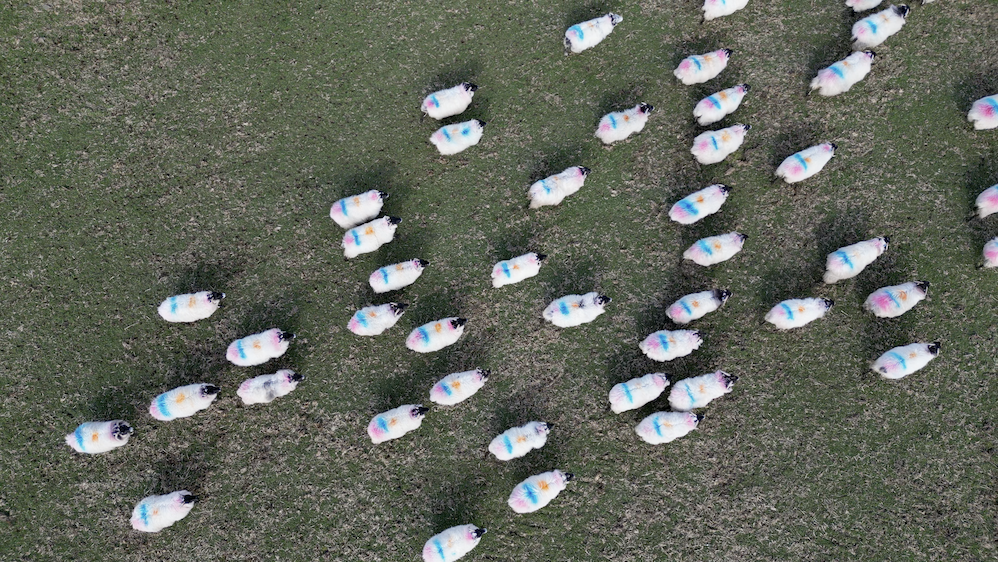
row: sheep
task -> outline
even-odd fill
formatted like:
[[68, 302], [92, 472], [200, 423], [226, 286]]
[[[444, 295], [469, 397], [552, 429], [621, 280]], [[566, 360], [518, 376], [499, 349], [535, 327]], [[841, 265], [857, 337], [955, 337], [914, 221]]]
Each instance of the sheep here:
[[335, 202], [330, 208], [330, 218], [342, 228], [348, 229], [371, 220], [378, 216], [383, 206], [384, 200], [388, 198], [389, 194], [376, 190], [370, 190], [363, 193], [343, 198]]
[[833, 284], [840, 280], [848, 279], [857, 275], [885, 251], [888, 249], [890, 237], [878, 237], [843, 247], [827, 255], [826, 262], [826, 271], [822, 278], [825, 284]]
[[781, 330], [786, 330], [801, 327], [823, 316], [834, 304], [833, 300], [818, 298], [805, 298], [803, 299], [790, 299], [782, 301], [771, 309], [765, 316], [765, 320]]
[[696, 136], [690, 151], [698, 162], [705, 165], [721, 162], [740, 147], [747, 131], [751, 129], [751, 125], [738, 124], [715, 131], [708, 131]]
[[687, 412], [657, 412], [645, 418], [635, 427], [635, 431], [640, 438], [649, 444], [656, 445], [670, 442], [686, 435], [697, 428], [699, 423], [703, 418], [703, 414], [695, 414]]
[[342, 240], [345, 258], [350, 259], [362, 254], [375, 251], [384, 244], [392, 241], [398, 224], [403, 220], [397, 217], [388, 216], [376, 219], [358, 226], [347, 231]]
[[511, 509], [518, 514], [534, 512], [546, 506], [561, 492], [574, 477], [572, 473], [565, 473], [557, 469], [552, 471], [531, 476], [521, 482], [513, 489], [507, 502]]
[[566, 52], [579, 53], [595, 46], [608, 36], [616, 25], [622, 22], [622, 16], [613, 13], [609, 13], [603, 16], [573, 25], [566, 30], [564, 40]]
[[454, 373], [448, 375], [433, 385], [430, 391], [430, 401], [445, 406], [458, 404], [478, 392], [484, 385], [490, 375], [490, 371], [478, 368], [469, 371]]
[[133, 510], [130, 521], [132, 528], [138, 531], [154, 533], [172, 525], [187, 516], [198, 499], [187, 490], [182, 490], [163, 495], [151, 495], [141, 500]]
[[906, 5], [896, 6], [892, 4], [889, 8], [861, 19], [852, 26], [853, 51], [862, 51], [879, 45], [902, 28], [911, 9]]
[[402, 288], [412, 284], [420, 277], [425, 267], [429, 265], [428, 261], [420, 259], [415, 259], [386, 266], [373, 272], [369, 277], [369, 283], [375, 293], [382, 293]]
[[639, 408], [659, 397], [669, 383], [668, 375], [664, 373], [652, 373], [614, 385], [611, 389], [608, 396], [612, 411], [617, 414]]
[[595, 320], [599, 315], [603, 314], [605, 305], [611, 301], [610, 297], [595, 292], [591, 292], [584, 295], [566, 295], [551, 302], [542, 313], [542, 317], [556, 326], [564, 328], [577, 326]]
[[689, 355], [700, 347], [703, 341], [698, 331], [692, 330], [660, 330], [649, 335], [639, 344], [639, 348], [646, 356], [655, 361], [664, 362]]
[[386, 304], [366, 307], [359, 310], [352, 316], [347, 325], [349, 331], [359, 336], [374, 336], [382, 333], [396, 324], [408, 305], [404, 303], [391, 302]]
[[862, 306], [879, 318], [891, 318], [899, 316], [911, 309], [919, 302], [926, 298], [930, 282], [924, 281], [914, 281], [895, 286], [881, 287], [869, 295]]
[[304, 376], [289, 369], [282, 369], [272, 374], [262, 375], [243, 381], [236, 392], [245, 405], [268, 403], [272, 402], [275, 398], [287, 395], [294, 390], [299, 382], [304, 380]]
[[134, 430], [128, 423], [122, 420], [115, 420], [103, 422], [86, 422], [81, 424], [71, 433], [65, 436], [65, 443], [78, 453], [93, 454], [103, 453], [122, 446], [127, 443]]
[[542, 422], [532, 421], [522, 426], [510, 428], [493, 439], [487, 448], [499, 461], [507, 461], [524, 456], [533, 449], [539, 449], [545, 444], [552, 425]]
[[430, 117], [437, 120], [463, 113], [471, 103], [478, 86], [468, 82], [462, 82], [456, 86], [431, 93], [424, 99], [421, 105], [421, 111]]
[[584, 184], [586, 177], [592, 170], [582, 166], [572, 166], [559, 173], [533, 183], [527, 192], [530, 199], [529, 208], [534, 209], [544, 206], [552, 206], [560, 204], [564, 198], [577, 192]]
[[817, 89], [819, 95], [827, 97], [834, 96], [845, 92], [868, 75], [871, 70], [873, 62], [876, 56], [874, 52], [868, 50], [855, 52], [826, 68], [819, 70], [816, 77], [811, 80], [809, 93]]
[[408, 404], [387, 411], [374, 416], [367, 427], [368, 434], [373, 444], [377, 444], [404, 436], [407, 433], [419, 428], [429, 408], [425, 408], [420, 404]]
[[735, 12], [744, 8], [747, 4], [748, 0], [704, 0], [702, 11], [704, 12], [703, 17], [703, 22], [710, 21], [717, 18], [733, 14]]
[[716, 213], [726, 200], [730, 191], [729, 187], [723, 184], [714, 184], [691, 194], [674, 204], [669, 211], [669, 215], [672, 220], [681, 224], [692, 224], [709, 215]]
[[975, 101], [972, 105], [971, 109], [968, 114], [968, 121], [972, 122], [975, 130], [981, 130], [998, 128], [998, 93]]
[[288, 349], [290, 340], [294, 338], [295, 334], [283, 331], [277, 328], [274, 328], [255, 334], [233, 341], [227, 348], [226, 357], [230, 362], [238, 366], [252, 366], [261, 364], [283, 355]]
[[215, 399], [220, 391], [219, 387], [211, 384], [199, 383], [179, 387], [158, 395], [150, 404], [149, 411], [153, 418], [164, 421], [193, 416], [197, 412], [208, 408]]
[[478, 119], [474, 119], [465, 122], [443, 126], [431, 135], [430, 142], [435, 145], [441, 155], [451, 155], [459, 153], [472, 146], [477, 145], [481, 138], [486, 122]]
[[683, 252], [683, 258], [690, 260], [699, 265], [707, 267], [728, 260], [742, 250], [747, 235], [736, 232], [731, 232], [724, 234], [700, 239]]
[[670, 405], [674, 411], [688, 411], [705, 406], [714, 399], [731, 392], [734, 384], [739, 378], [722, 371], [718, 371], [695, 377], [684, 379], [673, 385], [669, 398]]
[[983, 248], [983, 268], [993, 268], [998, 267], [998, 237], [995, 237], [986, 243]]
[[452, 527], [430, 538], [425, 544], [422, 551], [423, 562], [452, 562], [461, 558], [477, 546], [483, 535], [488, 531], [484, 528], [479, 528], [471, 524]]
[[981, 192], [976, 198], [975, 203], [977, 210], [978, 217], [982, 219], [995, 213], [998, 213], [998, 185], [994, 185]]
[[[881, 4], [883, 0], [845, 0], [845, 5], [852, 8], [856, 14], [857, 13], [872, 9]], [[923, 0], [924, 3], [927, 0]]]
[[621, 112], [611, 112], [601, 118], [594, 136], [600, 139], [605, 144], [609, 144], [626, 139], [630, 135], [635, 134], [643, 130], [650, 113], [654, 110], [654, 106], [644, 103], [640, 103], [634, 107]]
[[746, 93], [750, 92], [750, 86], [746, 84], [741, 84], [710, 95], [704, 98], [696, 104], [693, 113], [702, 127], [721, 120], [738, 109]]
[[686, 324], [718, 309], [731, 295], [731, 291], [714, 289], [687, 295], [679, 299], [668, 308], [667, 315], [675, 324]]
[[730, 49], [720, 49], [715, 51], [701, 55], [692, 55], [682, 60], [673, 73], [684, 85], [691, 85], [705, 82], [717, 76], [727, 65], [730, 57], [734, 52]]
[[406, 339], [406, 348], [420, 353], [427, 353], [436, 351], [457, 342], [463, 333], [467, 319], [456, 317], [449, 317], [427, 323], [413, 330]]
[[886, 352], [875, 361], [871, 368], [885, 379], [900, 379], [921, 369], [937, 356], [941, 347], [941, 341], [930, 343], [917, 343], [896, 347]]
[[828, 163], [838, 147], [833, 143], [823, 143], [805, 149], [790, 156], [781, 163], [775, 171], [775, 175], [784, 179], [787, 184], [791, 184], [802, 181], [815, 175]]
[[195, 293], [172, 296], [163, 301], [158, 308], [159, 315], [166, 321], [177, 323], [182, 322], [186, 323], [208, 318], [219, 308], [220, 302], [225, 296], [224, 292], [202, 291]]
[[537, 275], [542, 264], [547, 255], [531, 252], [514, 258], [496, 263], [493, 267], [491, 275], [492, 283], [493, 287], [498, 288], [506, 285], [513, 284]]

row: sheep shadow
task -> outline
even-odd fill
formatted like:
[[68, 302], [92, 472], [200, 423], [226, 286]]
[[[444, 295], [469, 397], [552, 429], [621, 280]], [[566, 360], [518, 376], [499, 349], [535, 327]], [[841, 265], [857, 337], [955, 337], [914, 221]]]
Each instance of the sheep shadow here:
[[772, 268], [762, 276], [757, 295], [758, 304], [757, 311], [761, 316], [766, 314], [773, 306], [787, 299], [800, 298], [806, 298], [814, 295], [815, 287], [820, 284], [824, 269], [822, 264], [814, 262], [810, 263], [795, 262], [791, 264], [785, 264]]
[[448, 476], [434, 486], [437, 490], [430, 501], [431, 522], [435, 534], [455, 526], [464, 525], [477, 520], [477, 513], [476, 506], [482, 505], [484, 496], [487, 492], [486, 479], [476, 470], [471, 467], [453, 472], [465, 476], [461, 477]]
[[990, 155], [981, 157], [977, 163], [969, 168], [966, 174], [965, 188], [968, 204], [967, 203], [968, 228], [978, 254], [976, 259], [980, 261], [980, 250], [986, 242], [998, 236], [998, 222], [992, 216], [982, 220], [977, 217], [976, 200], [977, 196], [986, 189], [994, 185], [998, 185], [998, 149], [993, 149]]
[[391, 215], [392, 211], [406, 208], [405, 202], [412, 188], [398, 181], [399, 173], [398, 163], [388, 160], [382, 160], [367, 168], [360, 165], [345, 165], [341, 171], [333, 172], [329, 184], [333, 193], [327, 193], [326, 197], [331, 203], [346, 197], [363, 193], [372, 190], [376, 190], [389, 194], [388, 198], [384, 200], [382, 214]]
[[210, 453], [215, 449], [217, 437], [206, 442], [202, 441], [198, 444], [189, 446], [179, 452], [166, 454], [152, 465], [152, 470], [155, 475], [153, 480], [148, 485], [146, 493], [159, 495], [166, 494], [181, 490], [187, 490], [202, 500], [205, 485], [214, 465], [214, 455]]
[[[771, 148], [770, 159], [770, 165], [775, 169], [787, 158], [796, 153], [807, 148], [821, 143], [828, 133], [824, 129], [816, 130], [813, 126], [798, 124], [783, 127], [770, 144]], [[773, 182], [780, 181], [777, 177]]]
[[602, 117], [612, 112], [618, 112], [630, 109], [644, 101], [642, 97], [643, 88], [639, 85], [632, 84], [630, 87], [621, 89], [616, 91], [606, 92], [601, 98], [595, 109], [593, 131]]
[[915, 317], [907, 314], [894, 318], [880, 319], [867, 312], [865, 325], [863, 329], [863, 339], [864, 357], [870, 365], [883, 354], [891, 349], [920, 341], [936, 341], [936, 335], [932, 335], [928, 339], [920, 337], [920, 333], [925, 331], [924, 327], [917, 327]]
[[828, 30], [824, 40], [820, 40], [808, 59], [806, 69], [808, 74], [803, 78], [806, 88], [805, 93], [810, 93], [810, 82], [817, 75], [818, 71], [831, 65], [838, 61], [843, 59], [852, 53], [850, 46], [851, 40], [843, 41], [843, 37], [850, 38], [852, 27], [857, 20], [856, 15], [852, 9], [847, 7], [843, 9], [835, 31]]
[[[242, 272], [245, 266], [245, 260], [235, 257], [224, 260], [209, 260], [199, 257], [194, 265], [189, 266], [179, 273], [173, 281], [172, 289], [174, 294], [194, 293], [204, 291], [212, 291], [225, 292], [231, 280]], [[224, 306], [225, 302], [223, 299], [220, 306]]]
[[542, 399], [543, 394], [532, 388], [528, 388], [516, 392], [504, 400], [494, 411], [490, 424], [490, 431], [493, 436], [498, 435], [514, 427], [522, 426], [531, 421], [540, 421], [548, 423], [547, 416], [546, 404]]
[[531, 252], [535, 252], [539, 254], [547, 254], [536, 241], [546, 229], [536, 220], [531, 220], [525, 227], [521, 225], [507, 230], [496, 237], [489, 245], [492, 258], [497, 261], [507, 260]]
[[567, 146], [557, 146], [541, 152], [530, 173], [529, 180], [531, 184], [564, 171], [568, 168], [574, 166], [585, 166], [592, 156], [587, 149], [589, 145], [577, 144]]
[[613, 7], [619, 3], [604, 0], [591, 0], [575, 6], [566, 13], [563, 22], [563, 27], [566, 29], [571, 26], [577, 24], [606, 15], [608, 13], [613, 12], [617, 13]]
[[860, 207], [849, 207], [829, 213], [813, 231], [815, 238], [815, 252], [813, 262], [823, 273], [827, 255], [843, 247], [871, 238], [868, 232], [870, 220], [870, 214], [867, 209]]
[[140, 407], [142, 398], [148, 397], [148, 393], [143, 391], [135, 384], [129, 380], [126, 384], [110, 387], [106, 387], [90, 400], [87, 405], [89, 419], [100, 420], [135, 420], [142, 411]]
[[[543, 283], [543, 294], [546, 303], [566, 295], [573, 294], [581, 295], [594, 291], [598, 291], [598, 280], [601, 270], [591, 256], [586, 256], [580, 259], [573, 259], [569, 256], [563, 256], [562, 260], [549, 266], [548, 282]], [[570, 260], [571, 264], [567, 263], [566, 257]]]
[[[998, 93], [998, 66], [990, 66], [977, 72], [970, 73], [962, 80], [953, 85], [952, 99], [957, 110], [966, 115], [969, 111], [974, 101]], [[967, 127], [971, 128], [968, 122]]]
[[[475, 83], [480, 86], [476, 81], [482, 72], [483, 66], [481, 62], [477, 59], [469, 59], [461, 62], [455, 62], [452, 66], [444, 68], [432, 76], [428, 77], [424, 83], [423, 94], [425, 96], [437, 91], [453, 87], [465, 82]], [[477, 90], [474, 99], [477, 103], [479, 93]]]
[[[436, 236], [432, 229], [417, 224], [413, 221], [407, 221], [403, 218], [402, 222], [397, 227], [395, 237], [391, 243], [381, 246], [375, 253], [377, 263], [386, 265], [393, 264], [418, 258], [425, 259], [428, 251], [436, 240]], [[428, 267], [432, 267], [432, 263]]]
[[162, 388], [153, 391], [157, 394], [175, 388], [192, 384], [207, 383], [218, 384], [222, 381], [224, 373], [228, 365], [224, 352], [211, 342], [200, 342], [170, 366], [166, 370]]

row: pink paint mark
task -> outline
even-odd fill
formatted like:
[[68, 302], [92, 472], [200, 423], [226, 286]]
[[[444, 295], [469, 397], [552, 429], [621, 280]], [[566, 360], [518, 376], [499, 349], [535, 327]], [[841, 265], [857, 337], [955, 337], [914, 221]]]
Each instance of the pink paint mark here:
[[885, 311], [893, 308], [893, 302], [890, 295], [885, 292], [883, 293], [875, 294], [872, 298], [872, 303], [877, 310]]

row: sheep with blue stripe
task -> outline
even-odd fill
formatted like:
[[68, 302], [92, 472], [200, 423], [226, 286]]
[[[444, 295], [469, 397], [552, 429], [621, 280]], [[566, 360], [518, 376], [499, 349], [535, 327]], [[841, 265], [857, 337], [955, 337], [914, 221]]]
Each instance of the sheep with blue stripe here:
[[984, 190], [976, 197], [975, 202], [978, 217], [983, 219], [993, 214], [998, 213], [998, 185], [994, 185]]
[[456, 343], [463, 333], [467, 319], [456, 317], [449, 317], [430, 322], [411, 331], [406, 340], [406, 348], [419, 353], [427, 353], [437, 351], [452, 344]]
[[471, 524], [452, 527], [430, 538], [424, 545], [422, 552], [423, 562], [452, 562], [461, 558], [467, 554], [478, 545], [483, 535], [488, 531], [484, 528], [480, 528]]
[[420, 259], [415, 259], [390, 265], [378, 269], [369, 276], [369, 283], [375, 293], [382, 293], [402, 288], [412, 284], [420, 277], [425, 267], [429, 265], [428, 261]]
[[699, 423], [703, 418], [703, 414], [695, 414], [688, 412], [656, 412], [643, 419], [635, 428], [635, 432], [641, 439], [650, 444], [655, 445], [671, 442], [688, 434], [697, 428]]
[[674, 204], [669, 211], [669, 215], [672, 220], [681, 224], [691, 224], [717, 212], [726, 200], [730, 191], [729, 187], [723, 184], [714, 184], [691, 194]]
[[611, 33], [616, 25], [622, 22], [622, 16], [612, 13], [573, 25], [566, 30], [564, 40], [566, 52], [579, 53], [597, 45]]
[[982, 130], [998, 128], [998, 94], [987, 96], [973, 102], [971, 109], [968, 113], [968, 121], [973, 123], [974, 129], [978, 130]]
[[983, 263], [981, 267], [986, 268], [994, 268], [998, 267], [998, 237], [996, 237], [986, 242], [983, 248]]
[[547, 255], [531, 252], [508, 260], [500, 261], [493, 266], [491, 277], [493, 287], [498, 288], [506, 285], [513, 284], [537, 275], [542, 264]]
[[556, 470], [539, 474], [529, 477], [514, 488], [507, 502], [514, 512], [521, 514], [534, 512], [546, 506], [562, 491], [567, 487], [567, 483], [573, 479], [574, 475], [570, 473], [566, 473]]
[[746, 84], [741, 84], [710, 95], [704, 98], [696, 104], [693, 113], [702, 127], [721, 120], [738, 109], [746, 93], [750, 92], [750, 86]]
[[749, 0], [705, 0], [702, 9], [704, 22], [732, 14], [737, 11], [743, 9], [747, 4]]
[[[857, 13], [875, 8], [883, 2], [883, 0], [845, 0], [845, 5], [853, 9], [854, 12]], [[926, 0], [923, 1], [924, 4]]]
[[684, 412], [694, 409], [704, 407], [713, 400], [731, 392], [738, 377], [719, 370], [701, 376], [684, 379], [673, 385], [669, 398], [669, 403], [673, 410]]
[[456, 86], [431, 93], [421, 103], [421, 111], [430, 117], [439, 120], [462, 113], [471, 103], [478, 86], [468, 82], [463, 82]]
[[237, 390], [237, 394], [242, 400], [245, 405], [270, 403], [275, 399], [286, 395], [293, 391], [299, 382], [304, 380], [304, 376], [289, 369], [280, 369], [276, 373], [262, 375], [245, 380]]
[[921, 369], [937, 356], [941, 348], [941, 342], [915, 343], [904, 346], [895, 347], [882, 355], [875, 361], [871, 368], [885, 379], [900, 379]]
[[790, 299], [782, 301], [772, 308], [765, 316], [765, 320], [781, 330], [786, 330], [801, 327], [824, 316], [834, 303], [832, 300], [819, 298], [805, 298], [803, 299]]
[[378, 216], [382, 209], [384, 200], [388, 198], [389, 194], [376, 190], [370, 190], [363, 193], [346, 197], [335, 202], [330, 208], [330, 216], [341, 228], [348, 229], [371, 220]]
[[642, 131], [647, 121], [649, 114], [654, 110], [654, 106], [644, 103], [640, 103], [632, 108], [619, 112], [612, 112], [603, 116], [600, 121], [594, 136], [598, 138], [605, 144], [611, 144], [625, 139], [631, 135]]
[[365, 307], [357, 311], [348, 322], [347, 329], [358, 336], [372, 336], [379, 335], [396, 324], [408, 305], [404, 303], [391, 302], [386, 304]]
[[699, 332], [695, 330], [660, 330], [649, 335], [639, 344], [639, 348], [646, 356], [655, 361], [664, 362], [689, 355], [700, 347], [703, 342]]
[[524, 456], [532, 450], [544, 447], [552, 425], [543, 422], [533, 421], [522, 426], [510, 428], [493, 439], [487, 448], [499, 461], [507, 461]]
[[367, 429], [368, 434], [374, 444], [379, 444], [386, 441], [399, 438], [412, 431], [419, 428], [429, 408], [424, 407], [420, 404], [411, 404], [398, 407], [376, 415], [370, 422]]
[[881, 287], [869, 295], [862, 306], [879, 318], [890, 318], [897, 317], [912, 309], [918, 303], [926, 298], [930, 282], [924, 281], [916, 281], [894, 286]]
[[873, 62], [876, 56], [874, 52], [868, 50], [855, 52], [826, 68], [819, 70], [816, 76], [810, 83], [810, 91], [818, 90], [819, 95], [828, 97], [833, 96], [849, 91], [851, 87], [867, 76], [871, 70]]
[[811, 177], [820, 172], [833, 156], [838, 146], [833, 143], [823, 143], [818, 145], [807, 148], [788, 157], [779, 165], [775, 172], [776, 176], [784, 179], [786, 183], [790, 184], [802, 181]]
[[741, 124], [736, 124], [732, 126], [714, 131], [707, 131], [695, 137], [690, 151], [699, 163], [704, 165], [717, 163], [722, 161], [737, 150], [743, 142], [747, 131], [751, 129], [751, 125]]
[[542, 313], [542, 317], [556, 326], [564, 328], [577, 326], [594, 320], [605, 311], [605, 305], [611, 302], [611, 298], [596, 292], [592, 292], [582, 295], [566, 295], [551, 302]]
[[686, 324], [718, 309], [731, 295], [731, 291], [715, 289], [686, 295], [675, 302], [667, 309], [667, 316], [677, 324]]
[[700, 55], [692, 55], [682, 60], [673, 73], [684, 85], [691, 85], [705, 82], [717, 76], [726, 67], [733, 52], [731, 49], [721, 49]]
[[826, 271], [823, 277], [824, 284], [833, 284], [840, 280], [848, 279], [857, 275], [885, 251], [887, 250], [890, 241], [889, 237], [878, 237], [843, 247], [827, 255], [826, 264]]
[[906, 5], [896, 6], [891, 4], [889, 8], [861, 19], [853, 25], [852, 31], [853, 51], [860, 51], [875, 47], [900, 30], [906, 22], [906, 18], [911, 9]]
[[544, 206], [552, 206], [560, 204], [566, 197], [579, 191], [584, 184], [586, 178], [591, 171], [590, 169], [582, 166], [573, 166], [558, 174], [553, 175], [532, 184], [528, 191], [530, 201], [529, 208], [534, 209]]
[[490, 371], [478, 368], [469, 371], [453, 373], [448, 375], [433, 385], [430, 390], [430, 400], [435, 403], [447, 406], [457, 404], [469, 398], [480, 390], [486, 383], [490, 375]]
[[445, 126], [439, 129], [431, 135], [430, 141], [437, 148], [441, 155], [451, 155], [459, 153], [468, 148], [477, 144], [481, 139], [486, 122], [478, 119], [474, 119], [469, 121]]
[[202, 291], [197, 293], [176, 295], [168, 298], [161, 303], [157, 309], [160, 316], [166, 321], [177, 323], [181, 322], [186, 323], [208, 318], [219, 308], [221, 300], [225, 297], [224, 293], [212, 291]]
[[198, 498], [185, 489], [162, 495], [151, 495], [141, 500], [133, 510], [130, 521], [132, 528], [138, 531], [154, 533], [172, 525], [188, 515]]
[[287, 350], [291, 341], [296, 335], [292, 333], [283, 331], [277, 328], [274, 328], [255, 334], [233, 341], [228, 347], [226, 353], [227, 360], [238, 366], [252, 366], [261, 364], [283, 355]]
[[135, 430], [128, 423], [122, 420], [114, 420], [103, 422], [86, 422], [81, 424], [71, 433], [65, 436], [65, 442], [78, 453], [97, 454], [106, 452], [125, 445]]
[[179, 387], [158, 395], [150, 404], [149, 411], [153, 418], [164, 421], [193, 416], [197, 412], [208, 408], [216, 398], [220, 391], [219, 387], [211, 384], [199, 383]]
[[741, 251], [748, 236], [737, 232], [723, 234], [700, 239], [683, 252], [683, 258], [690, 260], [699, 265], [706, 267], [728, 260]]
[[350, 259], [362, 254], [373, 252], [385, 244], [392, 241], [398, 225], [403, 219], [389, 216], [379, 218], [360, 225], [347, 231], [342, 240], [345, 258]]
[[659, 397], [669, 384], [668, 374], [663, 373], [652, 373], [617, 384], [611, 388], [608, 398], [613, 412], [617, 414], [639, 408]]

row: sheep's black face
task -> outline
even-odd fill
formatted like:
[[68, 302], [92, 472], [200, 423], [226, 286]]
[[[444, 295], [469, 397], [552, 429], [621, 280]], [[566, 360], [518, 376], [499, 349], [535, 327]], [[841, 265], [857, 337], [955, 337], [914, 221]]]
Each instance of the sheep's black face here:
[[211, 292], [206, 299], [210, 302], [221, 301], [225, 296], [225, 294], [220, 292]]
[[490, 375], [491, 375], [491, 371], [489, 370], [485, 370], [478, 368], [480, 369], [476, 369], [477, 372], [482, 381], [487, 381]]
[[468, 319], [464, 318], [457, 318], [451, 321], [452, 328], [457, 328], [465, 325]]
[[388, 198], [389, 198], [390, 195], [386, 192], [378, 191], [380, 199], [384, 200]]
[[483, 128], [485, 127], [487, 123], [486, 122], [479, 119], [475, 119], [474, 121], [478, 124], [479, 128]]
[[203, 386], [202, 387], [201, 392], [202, 396], [210, 396], [215, 395], [219, 393], [221, 389], [214, 385], [208, 384]]
[[554, 424], [547, 423], [542, 423], [537, 426], [536, 431], [539, 434], [545, 434], [549, 433]]
[[477, 91], [478, 87], [478, 86], [472, 83], [469, 83], [465, 82], [467, 83], [462, 83], [462, 85], [465, 89], [467, 91], [473, 92]]
[[720, 50], [726, 55], [725, 56], [729, 58], [733, 54], [733, 50], [726, 48]]
[[730, 374], [722, 371], [721, 376], [725, 383], [727, 388], [729, 388], [737, 381], [739, 377]]
[[411, 414], [414, 418], [419, 418], [424, 416], [429, 411], [429, 407], [418, 406], [412, 409]]
[[385, 219], [387, 220], [389, 224], [396, 225], [400, 224], [402, 220], [400, 217], [396, 217], [390, 216]]
[[587, 176], [590, 172], [591, 174], [591, 169], [588, 168], [583, 166], [579, 166], [579, 169], [583, 175], [583, 176]]
[[421, 259], [417, 259], [415, 260], [420, 268], [424, 268], [430, 264], [431, 263], [426, 260]]
[[829, 299], [823, 299], [823, 300], [826, 310], [830, 309], [834, 304], [834, 301]]
[[282, 332], [278, 335], [278, 339], [281, 341], [289, 341], [295, 338], [297, 336], [293, 333], [289, 332]]
[[704, 418], [704, 414], [696, 414], [696, 424], [698, 425]]
[[730, 193], [731, 189], [730, 187], [724, 184], [717, 184], [718, 189], [720, 189], [723, 193], [727, 194]]
[[409, 307], [407, 303], [390, 303], [391, 309], [396, 316], [401, 316], [404, 312], [405, 308]]
[[751, 89], [750, 85], [746, 83], [745, 84], [741, 84], [740, 87], [742, 88], [743, 92], [749, 92]]
[[745, 124], [739, 124], [737, 125], [742, 127], [744, 131], [747, 131], [751, 129], [752, 127], [751, 125]]
[[569, 482], [573, 480], [574, 478], [574, 474], [572, 473], [563, 473], [563, 477], [565, 482]]
[[654, 106], [651, 105], [646, 103], [640, 103], [639, 106], [639, 111], [642, 113], [646, 114], [651, 112], [654, 110]]
[[871, 61], [871, 62], [875, 60], [876, 56], [875, 52], [871, 51], [864, 51], [864, 53], [868, 55]]
[[184, 504], [192, 504], [197, 502], [198, 500], [199, 499], [195, 496], [190, 494], [186, 494], [181, 496], [181, 499]]
[[941, 348], [941, 342], [934, 342], [928, 345], [928, 350], [931, 355], [936, 356], [939, 352]]
[[123, 440], [129, 436], [133, 434], [134, 430], [130, 425], [125, 422], [117, 422], [114, 427], [112, 431], [113, 437], [117, 440]]
[[727, 290], [715, 290], [714, 296], [722, 303], [726, 302], [726, 300], [732, 295], [731, 291]]
[[927, 293], [930, 283], [926, 281], [916, 281], [915, 284], [923, 293]]
[[910, 11], [910, 8], [906, 5], [902, 5], [894, 8], [895, 9], [895, 13], [903, 18], [906, 18]]
[[829, 143], [829, 145], [831, 148], [833, 153], [837, 150], [838, 146], [834, 143]]
[[547, 257], [547, 255], [543, 254], [535, 254], [537, 262], [543, 262]]
[[479, 538], [484, 535], [487, 531], [487, 529], [483, 528], [476, 528], [472, 533], [472, 534], [474, 538]]
[[291, 373], [289, 378], [289, 382], [300, 382], [304, 380], [305, 379], [304, 375], [303, 375], [299, 373]]
[[596, 297], [595, 301], [597, 305], [604, 305], [611, 302], [611, 298], [605, 295], [600, 294]]
[[749, 235], [739, 233], [738, 236], [739, 240], [744, 243], [747, 240], [748, 236]]

